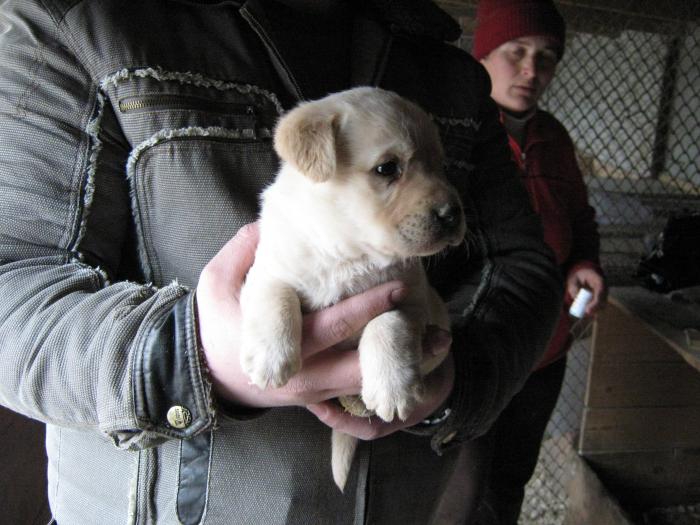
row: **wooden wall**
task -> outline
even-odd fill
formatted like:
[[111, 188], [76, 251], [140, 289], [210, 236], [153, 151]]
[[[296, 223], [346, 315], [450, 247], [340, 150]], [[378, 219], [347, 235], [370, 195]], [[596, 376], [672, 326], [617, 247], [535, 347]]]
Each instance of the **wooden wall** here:
[[585, 457], [608, 488], [626, 505], [639, 508], [700, 502], [700, 372], [688, 364], [664, 339], [633, 315], [612, 303], [601, 313], [595, 326], [579, 448], [579, 453]]

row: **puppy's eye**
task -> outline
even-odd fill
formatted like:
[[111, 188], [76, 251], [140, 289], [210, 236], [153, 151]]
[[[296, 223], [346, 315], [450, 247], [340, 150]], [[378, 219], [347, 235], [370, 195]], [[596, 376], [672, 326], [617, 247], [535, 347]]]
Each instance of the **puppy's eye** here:
[[392, 160], [381, 164], [375, 167], [375, 173], [381, 176], [386, 177], [394, 178], [398, 177], [401, 173], [401, 169], [397, 162]]

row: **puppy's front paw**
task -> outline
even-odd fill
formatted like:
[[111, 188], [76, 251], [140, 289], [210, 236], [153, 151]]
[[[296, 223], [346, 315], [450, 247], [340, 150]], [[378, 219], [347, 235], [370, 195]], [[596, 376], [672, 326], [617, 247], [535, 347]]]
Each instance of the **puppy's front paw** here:
[[242, 338], [241, 356], [241, 367], [253, 384], [261, 388], [277, 388], [285, 385], [301, 368], [301, 352], [297, 345], [292, 341], [261, 335], [256, 337], [249, 333]]
[[417, 404], [421, 401], [423, 393], [423, 383], [417, 370], [400, 370], [390, 376], [371, 376], [363, 378], [362, 398], [367, 408], [375, 412], [383, 420], [390, 423], [396, 415], [402, 420], [406, 420]]

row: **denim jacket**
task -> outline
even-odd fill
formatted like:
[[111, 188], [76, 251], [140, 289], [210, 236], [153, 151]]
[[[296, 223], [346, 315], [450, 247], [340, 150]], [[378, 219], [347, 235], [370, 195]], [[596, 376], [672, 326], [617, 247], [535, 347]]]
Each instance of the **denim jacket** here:
[[[427, 433], [401, 432], [360, 446], [344, 494], [333, 485], [328, 467], [330, 430], [302, 408], [276, 408], [249, 417], [217, 407], [198, 348], [194, 293], [201, 268], [238, 229], [256, 218], [259, 191], [274, 177], [278, 162], [271, 146], [271, 134], [278, 116], [304, 97], [294, 74], [307, 66], [288, 54], [289, 43], [274, 28], [275, 1], [174, 1], [9, 0], [0, 7], [0, 284], [0, 403], [46, 424], [51, 510], [60, 524], [175, 523], [278, 524], [425, 523], [455, 460], [454, 445], [484, 433], [540, 357], [559, 308], [561, 283], [538, 221], [508, 156], [508, 147], [483, 69], [465, 53], [441, 41], [440, 27], [454, 38], [454, 23], [430, 2], [378, 2], [371, 15], [358, 12], [353, 24], [350, 85], [377, 85], [411, 98], [430, 112], [440, 128], [448, 160], [446, 170], [467, 206], [472, 237], [468, 249], [456, 250], [428, 264], [434, 286], [451, 302], [456, 375], [450, 418]], [[167, 417], [172, 408], [182, 416], [178, 421]]]

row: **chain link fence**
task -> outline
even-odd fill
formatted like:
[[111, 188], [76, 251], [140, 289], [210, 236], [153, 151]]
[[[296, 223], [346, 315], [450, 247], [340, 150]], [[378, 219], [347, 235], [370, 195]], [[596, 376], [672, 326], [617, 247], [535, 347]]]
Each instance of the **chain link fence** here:
[[[563, 0], [555, 2], [567, 23], [567, 47], [555, 78], [540, 105], [555, 115], [568, 129], [576, 147], [580, 166], [589, 190], [589, 200], [596, 210], [601, 236], [601, 261], [611, 285], [634, 285], [638, 263], [671, 214], [700, 211], [700, 0]], [[555, 525], [563, 523], [567, 504], [566, 485], [567, 455], [576, 447], [575, 438], [580, 425], [588, 364], [589, 338], [584, 337], [575, 343], [571, 351], [562, 393], [546, 432], [536, 472], [527, 488], [520, 524]], [[447, 0], [436, 2], [460, 21], [465, 33], [457, 45], [470, 51], [476, 2], [472, 0]], [[645, 517], [647, 523], [700, 523], [698, 512], [690, 507], [675, 514], [655, 513], [656, 521]]]

